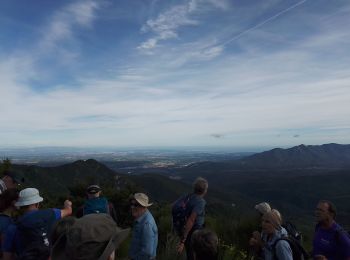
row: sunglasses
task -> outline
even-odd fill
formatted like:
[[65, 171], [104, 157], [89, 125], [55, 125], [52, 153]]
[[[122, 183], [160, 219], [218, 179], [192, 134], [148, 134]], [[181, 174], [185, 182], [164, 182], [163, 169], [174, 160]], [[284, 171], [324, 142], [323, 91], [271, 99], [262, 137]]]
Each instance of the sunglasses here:
[[130, 203], [130, 207], [133, 208], [139, 207], [141, 205], [137, 204], [139, 203], [134, 202]]

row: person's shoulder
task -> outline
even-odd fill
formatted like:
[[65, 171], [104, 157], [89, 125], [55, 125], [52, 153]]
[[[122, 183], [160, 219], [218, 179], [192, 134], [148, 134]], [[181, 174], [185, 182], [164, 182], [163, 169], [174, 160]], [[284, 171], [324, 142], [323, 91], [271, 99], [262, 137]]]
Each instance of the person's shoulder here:
[[350, 243], [350, 236], [347, 230], [346, 230], [341, 226], [339, 224], [335, 223], [334, 228], [335, 231], [341, 240], [343, 240], [349, 243]]
[[196, 195], [196, 198], [195, 203], [199, 205], [203, 205], [203, 207], [206, 203], [205, 199], [202, 197], [198, 195]]
[[6, 236], [10, 234], [12, 234], [16, 233], [17, 229], [17, 225], [14, 223], [10, 223], [5, 230], [5, 232]]
[[36, 211], [28, 217], [30, 218], [34, 218], [49, 219], [55, 218], [56, 219], [60, 218], [61, 214], [61, 210], [56, 208], [49, 208], [45, 209], [41, 209]]
[[284, 251], [287, 250], [291, 250], [290, 244], [289, 243], [287, 239], [285, 238], [281, 238], [277, 240], [275, 246], [276, 250], [280, 250]]

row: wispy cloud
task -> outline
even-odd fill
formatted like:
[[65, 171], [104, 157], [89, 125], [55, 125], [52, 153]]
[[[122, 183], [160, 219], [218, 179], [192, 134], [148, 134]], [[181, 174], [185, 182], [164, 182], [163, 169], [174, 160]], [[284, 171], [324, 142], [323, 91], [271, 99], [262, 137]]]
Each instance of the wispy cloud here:
[[161, 14], [155, 19], [151, 19], [147, 21], [145, 25], [142, 26], [141, 31], [143, 33], [151, 32], [155, 34], [155, 36], [142, 43], [138, 48], [140, 50], [146, 49], [144, 50], [152, 49], [156, 47], [159, 41], [178, 37], [177, 28], [184, 26], [193, 26], [198, 24], [198, 21], [190, 18], [190, 14], [191, 10], [188, 5], [179, 5], [175, 6]]
[[98, 2], [93, 0], [89, 0], [85, 1], [80, 1], [70, 4], [61, 10], [57, 11], [57, 13], [53, 15], [52, 19], [44, 30], [43, 34], [43, 38], [41, 41], [41, 48], [44, 48], [45, 50], [53, 48], [62, 41], [69, 39], [73, 36], [74, 32], [73, 31], [75, 26], [91, 27], [92, 23], [96, 18], [95, 12], [98, 10], [99, 6]]
[[219, 139], [223, 138], [225, 136], [222, 134], [211, 134], [210, 136], [214, 138]]
[[[244, 31], [247, 25], [228, 21], [240, 21], [240, 11], [226, 12], [228, 2], [222, 1], [221, 7], [210, 1], [188, 1], [182, 5], [171, 6], [165, 5], [164, 9], [146, 22], [142, 30], [147, 39], [140, 45], [138, 23], [112, 24], [108, 27], [97, 28], [98, 11], [103, 12], [102, 7], [92, 0], [64, 6], [52, 14], [49, 24], [40, 27], [43, 34], [33, 40], [27, 47], [8, 53], [0, 53], [0, 88], [2, 99], [0, 106], [0, 144], [101, 145], [168, 145], [191, 144], [207, 145], [216, 144], [222, 140], [228, 145], [275, 145], [300, 143], [349, 142], [349, 126], [350, 74], [349, 51], [350, 33], [346, 26], [350, 21], [347, 15], [330, 14], [322, 9], [310, 14], [307, 4], [298, 6], [299, 12], [279, 17], [279, 23], [266, 23], [224, 46], [225, 39], [232, 39], [233, 31]], [[106, 47], [93, 49], [79, 38], [85, 30], [93, 32], [87, 38], [94, 42], [95, 37], [105, 37]], [[27, 79], [51, 79], [53, 87], [35, 89]], [[65, 66], [55, 68], [62, 59], [78, 59], [73, 55], [80, 52], [80, 47], [89, 54], [78, 56], [83, 67], [76, 68], [79, 63], [70, 62]], [[209, 6], [214, 7], [225, 16], [223, 20], [208, 19], [205, 14], [211, 14]], [[135, 51], [135, 45], [141, 50], [153, 51], [158, 55], [144, 56]], [[195, 32], [198, 38], [181, 32], [187, 27], [200, 30]], [[41, 41], [47, 45], [44, 51], [37, 50]], [[167, 47], [163, 49], [161, 43], [175, 38]], [[249, 18], [250, 24], [256, 24], [256, 16]], [[62, 57], [65, 50], [68, 58]], [[306, 22], [308, 30], [304, 30]]]
[[146, 53], [152, 53], [151, 50], [158, 46], [158, 43], [165, 40], [177, 38], [179, 37], [178, 31], [183, 27], [192, 26], [196, 26], [200, 24], [200, 20], [194, 17], [199, 17], [198, 13], [202, 14], [207, 12], [211, 9], [203, 9], [203, 6], [208, 5], [223, 9], [228, 8], [228, 2], [221, 0], [216, 1], [208, 0], [190, 0], [183, 4], [174, 6], [163, 12], [159, 14], [157, 18], [147, 20], [145, 24], [142, 26], [141, 31], [143, 33], [153, 33], [154, 36], [141, 43], [137, 48], [141, 51], [143, 51]]

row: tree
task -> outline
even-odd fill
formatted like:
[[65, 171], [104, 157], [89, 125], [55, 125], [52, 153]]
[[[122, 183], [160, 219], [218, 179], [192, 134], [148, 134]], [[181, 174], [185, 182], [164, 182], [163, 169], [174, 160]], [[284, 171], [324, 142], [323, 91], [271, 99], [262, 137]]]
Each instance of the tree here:
[[6, 158], [2, 160], [2, 163], [0, 163], [0, 175], [2, 176], [4, 172], [11, 169], [12, 164], [10, 159], [8, 158]]

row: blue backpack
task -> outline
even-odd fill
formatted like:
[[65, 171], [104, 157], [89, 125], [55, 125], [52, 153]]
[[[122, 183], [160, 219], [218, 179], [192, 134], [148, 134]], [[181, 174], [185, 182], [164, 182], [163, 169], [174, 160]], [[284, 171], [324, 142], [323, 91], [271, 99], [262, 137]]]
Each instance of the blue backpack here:
[[96, 198], [88, 199], [85, 203], [83, 209], [83, 215], [91, 214], [96, 213], [105, 213], [109, 214], [109, 208], [107, 199], [102, 197], [100, 197]]
[[187, 195], [182, 197], [181, 197], [173, 204], [172, 209], [172, 219], [173, 229], [177, 235], [181, 237], [182, 236], [184, 231], [184, 227], [187, 221], [188, 215], [189, 217], [190, 209], [188, 208], [188, 204], [191, 198], [192, 193]]

